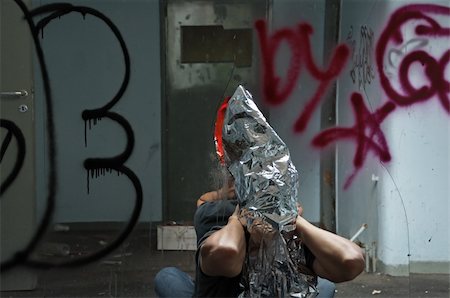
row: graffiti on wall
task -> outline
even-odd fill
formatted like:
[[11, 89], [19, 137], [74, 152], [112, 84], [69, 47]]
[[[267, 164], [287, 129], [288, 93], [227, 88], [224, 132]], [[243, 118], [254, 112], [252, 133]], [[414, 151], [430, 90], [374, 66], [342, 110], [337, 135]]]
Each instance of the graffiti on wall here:
[[[428, 100], [436, 96], [445, 110], [450, 114], [449, 90], [449, 83], [445, 78], [445, 69], [450, 60], [450, 48], [448, 42], [450, 31], [450, 27], [442, 27], [441, 23], [448, 26], [448, 18], [450, 14], [450, 7], [427, 4], [418, 4], [403, 7], [394, 12], [378, 41], [376, 51], [376, 62], [381, 85], [389, 100], [400, 106], [405, 106]], [[393, 60], [388, 56], [398, 52], [405, 53], [398, 65], [397, 75], [388, 77], [384, 69], [386, 58]], [[447, 41], [446, 46], [433, 47], [433, 51], [424, 49], [424, 46], [444, 37]], [[420, 85], [413, 81], [412, 72], [417, 71], [416, 65], [422, 65], [423, 74]], [[413, 32], [409, 32], [405, 29], [413, 29]], [[408, 38], [411, 34], [414, 37]]]
[[344, 184], [344, 190], [349, 187], [357, 173], [362, 167], [368, 152], [373, 152], [381, 161], [386, 162], [390, 161], [391, 157], [386, 139], [383, 132], [380, 127], [381, 122], [395, 109], [395, 104], [388, 102], [379, 108], [372, 114], [365, 104], [361, 93], [355, 92], [351, 96], [351, 103], [353, 110], [355, 121], [354, 127], [337, 127], [328, 129], [321, 132], [314, 137], [312, 141], [313, 146], [320, 148], [326, 147], [328, 145], [341, 139], [348, 139], [356, 141], [356, 150], [353, 162], [355, 170], [347, 178]]
[[18, 175], [23, 165], [26, 153], [26, 144], [24, 136], [20, 128], [13, 121], [5, 119], [0, 119], [0, 127], [4, 128], [7, 132], [2, 142], [0, 150], [0, 165], [2, 165], [3, 160], [14, 138], [17, 144], [16, 157], [13, 166], [11, 170], [1, 182], [0, 187], [0, 198], [4, 193], [12, 184]]
[[[33, 237], [23, 250], [17, 252], [9, 259], [2, 262], [0, 267], [2, 272], [9, 270], [18, 265], [41, 268], [66, 267], [79, 266], [93, 262], [105, 256], [120, 246], [131, 232], [138, 220], [142, 208], [143, 194], [141, 183], [135, 173], [125, 165], [134, 148], [134, 134], [131, 126], [127, 120], [119, 114], [110, 110], [121, 98], [127, 87], [130, 75], [130, 60], [128, 50], [120, 32], [113, 22], [102, 13], [92, 8], [81, 6], [75, 6], [65, 3], [51, 4], [38, 7], [30, 11], [21, 0], [13, 0], [22, 11], [32, 35], [43, 80], [47, 120], [47, 135], [49, 166], [47, 206], [43, 217]], [[57, 178], [56, 167], [56, 141], [53, 117], [53, 107], [49, 76], [39, 38], [39, 34], [50, 21], [73, 12], [80, 13], [84, 19], [86, 15], [94, 17], [105, 23], [113, 33], [120, 44], [125, 64], [125, 71], [124, 78], [117, 92], [111, 100], [101, 107], [83, 111], [82, 117], [85, 122], [85, 132], [88, 125], [92, 128], [91, 124], [96, 122], [100, 119], [107, 119], [116, 123], [126, 132], [127, 142], [125, 150], [116, 156], [103, 158], [89, 158], [84, 161], [84, 166], [89, 176], [114, 170], [128, 178], [134, 187], [136, 196], [133, 210], [128, 222], [120, 234], [107, 245], [92, 254], [77, 258], [56, 262], [49, 262], [30, 258], [31, 253], [33, 252], [44, 235], [50, 224], [54, 210], [55, 202]], [[10, 129], [12, 133], [20, 143], [20, 134]], [[34, 24], [33, 17], [45, 15], [38, 22]], [[12, 127], [2, 120], [2, 127], [9, 125], [7, 129]], [[4, 140], [2, 147], [6, 144]]]
[[[309, 36], [312, 32], [312, 27], [303, 23], [294, 28], [282, 28], [268, 36], [265, 21], [257, 21], [255, 25], [259, 38], [261, 49], [263, 77], [263, 94], [267, 103], [274, 105], [283, 103], [294, 91], [302, 63], [306, 64], [306, 68], [319, 83], [317, 90], [311, 99], [307, 99], [303, 109], [293, 126], [294, 132], [302, 132], [306, 127], [310, 117], [318, 105], [326, 89], [341, 73], [346, 64], [350, 62], [350, 73], [353, 83], [357, 84], [359, 90], [351, 93], [350, 102], [354, 117], [354, 125], [350, 127], [333, 127], [320, 132], [312, 138], [312, 145], [318, 148], [323, 148], [328, 145], [343, 140], [352, 140], [356, 146], [353, 161], [354, 170], [347, 178], [344, 184], [344, 190], [349, 187], [358, 172], [363, 166], [369, 152], [373, 153], [383, 162], [391, 161], [391, 156], [386, 138], [380, 126], [383, 121], [399, 107], [410, 106], [436, 97], [445, 111], [450, 114], [450, 104], [449, 100], [450, 84], [444, 76], [450, 60], [450, 50], [448, 40], [450, 36], [450, 28], [443, 26], [450, 15], [450, 8], [431, 4], [414, 4], [401, 7], [393, 13], [377, 41], [375, 51], [375, 71], [372, 57], [373, 53], [374, 33], [368, 26], [361, 26], [359, 43], [354, 39], [353, 27], [347, 37], [350, 48], [345, 44], [339, 44], [335, 49], [327, 69], [323, 71], [319, 70], [312, 58]], [[379, 78], [380, 84], [386, 96], [385, 102], [373, 111], [369, 110], [360, 91], [375, 78]], [[281, 79], [276, 73], [275, 60], [280, 45], [283, 41], [287, 43], [291, 51], [290, 65], [287, 71], [284, 86]], [[440, 39], [445, 39], [446, 43], [430, 50], [426, 46], [434, 43]]]
[[[134, 133], [126, 118], [110, 110], [120, 99], [125, 91], [129, 78], [129, 59], [127, 49], [119, 30], [106, 16], [93, 9], [65, 4], [55, 4], [39, 7], [30, 12], [20, 0], [11, 0], [16, 2], [23, 11], [34, 41], [43, 79], [46, 105], [49, 164], [49, 186], [47, 207], [35, 235], [23, 250], [16, 253], [13, 258], [2, 263], [1, 270], [7, 270], [19, 264], [44, 268], [82, 265], [97, 260], [119, 246], [129, 233], [136, 222], [142, 205], [142, 190], [139, 179], [125, 164], [134, 149]], [[37, 34], [52, 20], [73, 12], [98, 18], [107, 24], [116, 36], [121, 46], [126, 67], [125, 75], [119, 90], [113, 98], [103, 106], [83, 112], [82, 117], [86, 125], [86, 129], [100, 119], [116, 122], [127, 134], [127, 144], [125, 150], [117, 156], [105, 158], [88, 158], [84, 163], [88, 178], [106, 172], [114, 170], [131, 180], [136, 190], [136, 204], [129, 222], [121, 234], [106, 247], [92, 255], [62, 263], [46, 263], [32, 261], [29, 257], [51, 222], [52, 214], [54, 210], [56, 187], [56, 154], [52, 104], [49, 79], [41, 46]], [[293, 126], [295, 132], [300, 133], [305, 130], [313, 113], [319, 106], [326, 92], [342, 73], [347, 64], [351, 63], [352, 78], [359, 89], [351, 94], [349, 101], [354, 114], [354, 125], [349, 127], [335, 127], [319, 132], [312, 140], [312, 144], [319, 148], [344, 140], [351, 140], [355, 142], [354, 171], [346, 180], [344, 187], [348, 187], [364, 164], [369, 152], [373, 153], [382, 161], [387, 162], [391, 160], [388, 143], [381, 128], [381, 123], [398, 108], [437, 98], [446, 112], [450, 113], [449, 99], [450, 85], [444, 76], [450, 57], [450, 48], [441, 46], [441, 52], [429, 51], [429, 47], [436, 39], [449, 38], [450, 29], [442, 26], [442, 17], [449, 18], [450, 8], [430, 4], [405, 6], [394, 12], [379, 38], [375, 41], [373, 30], [366, 26], [360, 28], [359, 43], [339, 44], [334, 50], [328, 66], [321, 68], [314, 59], [311, 38], [314, 29], [304, 22], [293, 28], [285, 28], [269, 34], [265, 20], [256, 22], [256, 28], [261, 47], [264, 94], [267, 102], [274, 105], [281, 105], [292, 95], [303, 68], [319, 83], [313, 95], [305, 100], [305, 104]], [[386, 96], [386, 101], [373, 111], [366, 106], [360, 90], [378, 78]], [[284, 81], [275, 71], [276, 56], [282, 42], [286, 42], [292, 53], [290, 64]], [[2, 143], [0, 161], [14, 137], [20, 143], [21, 136], [2, 121], [1, 126], [10, 130]], [[414, 78], [418, 65], [426, 79], [418, 83]], [[376, 41], [375, 60], [375, 70], [371, 54]], [[35, 24], [32, 17], [48, 14]], [[25, 152], [17, 158], [18, 172]], [[352, 32], [348, 41], [356, 40]]]
[[[325, 93], [332, 82], [336, 79], [343, 69], [349, 56], [350, 51], [347, 45], [341, 44], [336, 47], [333, 53], [328, 67], [322, 70], [317, 65], [313, 58], [313, 51], [309, 36], [313, 33], [313, 29], [309, 24], [301, 23], [294, 29], [287, 28], [279, 30], [268, 37], [267, 26], [266, 21], [260, 20], [255, 23], [260, 42], [262, 60], [263, 78], [262, 84], [263, 88], [263, 94], [267, 102], [275, 105], [283, 103], [292, 93], [300, 76], [302, 66], [306, 68], [311, 75], [320, 83], [312, 97], [308, 100], [294, 125], [294, 130], [299, 133], [304, 131], [314, 111], [318, 106]], [[283, 41], [287, 42], [292, 52], [290, 66], [287, 72], [284, 85], [275, 71], [275, 62], [278, 49]]]
[[374, 34], [373, 29], [365, 25], [360, 26], [359, 42], [354, 35], [354, 29], [352, 25], [345, 41], [350, 45], [351, 51], [351, 63], [350, 74], [353, 84], [356, 84], [360, 90], [365, 90], [366, 86], [370, 84], [375, 77], [374, 62], [372, 58], [372, 54], [374, 49]]

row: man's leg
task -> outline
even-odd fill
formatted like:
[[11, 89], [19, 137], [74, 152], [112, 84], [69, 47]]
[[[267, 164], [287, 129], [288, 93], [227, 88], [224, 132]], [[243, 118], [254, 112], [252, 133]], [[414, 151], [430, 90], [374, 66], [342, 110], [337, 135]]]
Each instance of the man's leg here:
[[317, 287], [319, 292], [318, 296], [315, 297], [317, 298], [330, 298], [334, 297], [336, 287], [334, 283], [325, 279], [318, 277], [318, 282]]
[[159, 298], [169, 297], [192, 297], [194, 292], [194, 282], [192, 278], [186, 273], [174, 267], [167, 267], [159, 271], [154, 280], [155, 288], [155, 292]]

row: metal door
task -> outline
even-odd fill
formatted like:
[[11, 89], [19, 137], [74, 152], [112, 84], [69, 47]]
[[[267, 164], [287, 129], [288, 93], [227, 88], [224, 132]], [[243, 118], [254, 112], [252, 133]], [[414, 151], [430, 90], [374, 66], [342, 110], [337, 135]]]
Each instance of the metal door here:
[[[0, 4], [1, 28], [1, 52], [0, 63], [1, 67], [0, 88], [1, 93], [0, 106], [1, 125], [0, 130], [0, 170], [1, 192], [0, 200], [1, 212], [1, 262], [11, 257], [17, 251], [25, 248], [32, 236], [35, 223], [35, 207], [34, 124], [33, 87], [32, 62], [32, 38], [22, 12], [13, 0], [1, 0]], [[33, 289], [36, 285], [36, 275], [25, 268], [15, 268], [1, 274], [0, 286], [2, 291], [11, 290], [26, 290]], [[23, 1], [29, 6], [31, 1]]]
[[164, 24], [162, 35], [165, 39], [162, 46], [164, 79], [162, 112], [163, 128], [163, 215], [166, 220], [185, 221], [192, 220], [196, 201], [201, 194], [215, 187], [210, 174], [214, 168], [214, 157], [213, 130], [216, 110], [223, 97], [231, 95], [239, 84], [244, 85], [258, 100], [259, 88], [259, 54], [257, 44], [257, 37], [253, 28], [254, 20], [267, 18], [269, 10], [269, 0], [235, 1], [226, 0], [194, 1], [168, 0], [163, 5]]

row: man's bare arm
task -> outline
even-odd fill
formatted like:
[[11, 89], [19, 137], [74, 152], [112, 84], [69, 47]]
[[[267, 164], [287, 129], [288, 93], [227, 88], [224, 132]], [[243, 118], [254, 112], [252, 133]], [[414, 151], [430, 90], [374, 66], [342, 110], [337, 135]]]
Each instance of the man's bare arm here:
[[319, 228], [310, 223], [302, 217], [298, 215], [296, 222], [296, 229], [304, 243], [316, 257], [313, 263], [313, 269], [318, 276], [322, 277], [334, 282], [342, 282], [352, 280], [363, 271], [365, 264], [364, 257], [361, 248], [349, 240], [335, 234]]
[[197, 207], [206, 202], [217, 201], [215, 200], [224, 199], [231, 199], [235, 197], [235, 190], [234, 185], [230, 185], [232, 186], [224, 186], [221, 188], [217, 190], [208, 192], [202, 195], [197, 201]]
[[238, 206], [235, 212], [229, 217], [228, 222], [222, 229], [215, 232], [205, 240], [200, 249], [200, 266], [203, 273], [210, 276], [216, 276], [235, 277], [241, 273], [244, 261], [246, 250], [246, 242], [244, 229], [238, 217]]

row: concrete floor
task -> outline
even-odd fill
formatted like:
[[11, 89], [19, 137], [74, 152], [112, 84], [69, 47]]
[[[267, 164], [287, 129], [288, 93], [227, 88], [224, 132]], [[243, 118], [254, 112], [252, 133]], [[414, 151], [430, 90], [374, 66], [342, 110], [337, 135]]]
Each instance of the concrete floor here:
[[[193, 251], [156, 251], [156, 232], [150, 233], [148, 228], [138, 228], [132, 233], [118, 250], [107, 257], [94, 263], [79, 268], [53, 269], [42, 271], [37, 271], [38, 279], [37, 289], [30, 291], [1, 292], [1, 297], [155, 297], [153, 289], [153, 278], [160, 268], [167, 266], [176, 266], [193, 275], [195, 264]], [[353, 281], [337, 285], [336, 297], [449, 297], [449, 275], [427, 274], [412, 274], [408, 277], [395, 277], [374, 273], [364, 273]], [[57, 243], [64, 243], [70, 247], [68, 258], [74, 258], [78, 256], [87, 254], [107, 243], [117, 231], [97, 231], [91, 230], [71, 231], [54, 233], [46, 238], [46, 242]], [[58, 252], [50, 250], [49, 246], [44, 245], [36, 255], [40, 258], [53, 259]]]

